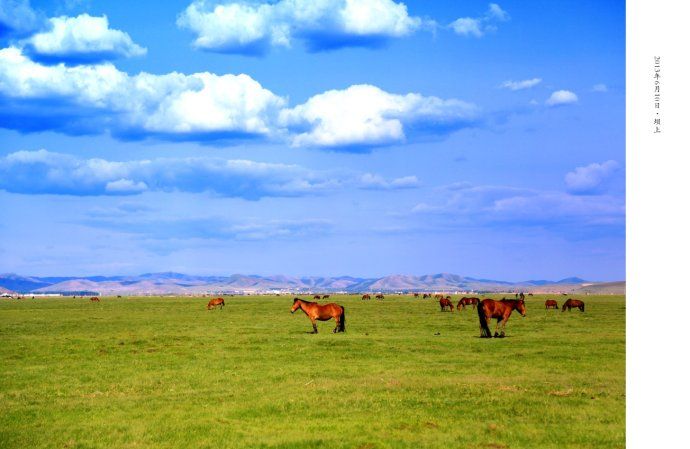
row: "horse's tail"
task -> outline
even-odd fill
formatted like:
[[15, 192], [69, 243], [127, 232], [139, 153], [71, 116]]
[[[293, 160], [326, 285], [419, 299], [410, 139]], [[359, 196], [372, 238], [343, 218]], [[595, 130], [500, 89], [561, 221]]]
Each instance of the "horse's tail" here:
[[340, 322], [339, 331], [341, 332], [345, 332], [345, 308], [341, 306], [342, 310], [342, 313], [340, 318]]
[[487, 323], [486, 317], [482, 301], [481, 303], [480, 301], [477, 308], [480, 326], [480, 337], [491, 337], [491, 333]]

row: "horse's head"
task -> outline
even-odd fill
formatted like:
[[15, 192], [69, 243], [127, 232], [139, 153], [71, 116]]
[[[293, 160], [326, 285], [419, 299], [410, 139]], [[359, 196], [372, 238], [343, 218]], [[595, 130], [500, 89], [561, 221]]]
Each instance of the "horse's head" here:
[[517, 303], [516, 308], [520, 314], [524, 317], [526, 316], [525, 300], [519, 300]]
[[291, 313], [293, 313], [298, 310], [301, 306], [300, 299], [296, 297], [295, 297], [293, 301], [293, 305], [291, 309]]

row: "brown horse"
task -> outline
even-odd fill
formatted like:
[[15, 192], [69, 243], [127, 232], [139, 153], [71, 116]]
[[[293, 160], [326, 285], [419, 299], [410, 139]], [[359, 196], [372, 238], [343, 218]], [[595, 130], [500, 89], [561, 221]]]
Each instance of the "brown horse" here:
[[[500, 301], [496, 301], [491, 299], [485, 299], [480, 302], [477, 308], [480, 326], [480, 338], [491, 338], [489, 323], [492, 318], [496, 318], [497, 322], [494, 337], [499, 338], [505, 337], [505, 326], [513, 310], [517, 309], [522, 316], [526, 316], [526, 311], [524, 301], [519, 299], [515, 300], [508, 300], [504, 298]], [[501, 332], [499, 336], [498, 330], [500, 326]]]
[[480, 300], [479, 298], [473, 297], [464, 297], [458, 302], [457, 307], [458, 310], [463, 309], [467, 306], [472, 305], [473, 309], [475, 309]]
[[413, 297], [418, 298], [419, 297], [419, 293], [415, 293], [414, 292]]
[[299, 309], [300, 309], [308, 316], [312, 323], [314, 335], [318, 332], [316, 321], [327, 321], [334, 317], [336, 321], [336, 326], [332, 333], [345, 332], [345, 308], [335, 303], [332, 303], [321, 305], [315, 302], [306, 301], [299, 298], [294, 298], [291, 313], [293, 313]]
[[447, 298], [442, 298], [439, 300], [440, 308], [441, 306], [441, 311], [446, 311], [446, 307], [447, 308], [452, 312], [454, 307], [453, 306], [452, 302]]
[[319, 295], [315, 295], [314, 294], [313, 299], [321, 299], [321, 296]]
[[222, 310], [225, 304], [223, 298], [218, 298], [210, 300], [207, 306], [207, 310], [210, 310], [220, 305], [221, 309]]
[[583, 301], [571, 299], [570, 298], [565, 301], [565, 302], [562, 307], [562, 311], [566, 311], [566, 307], [570, 312], [571, 308], [577, 308], [582, 312], [586, 311], [585, 310], [585, 304]]
[[368, 294], [364, 294], [361, 299], [364, 300], [370, 300], [371, 298], [372, 297]]
[[100, 299], [99, 298], [94, 296], [95, 297], [91, 297], [90, 300], [90, 301], [95, 302], [100, 302]]
[[383, 294], [378, 294], [374, 297], [378, 300], [383, 300], [385, 298]]
[[558, 305], [556, 300], [551, 299], [547, 299], [545, 302], [545, 308], [548, 309], [552, 308], [554, 309], [558, 309]]
[[424, 293], [423, 295], [423, 299], [431, 298], [431, 294]]
[[322, 299], [329, 299], [330, 297], [330, 295], [328, 294], [326, 294], [322, 296]]

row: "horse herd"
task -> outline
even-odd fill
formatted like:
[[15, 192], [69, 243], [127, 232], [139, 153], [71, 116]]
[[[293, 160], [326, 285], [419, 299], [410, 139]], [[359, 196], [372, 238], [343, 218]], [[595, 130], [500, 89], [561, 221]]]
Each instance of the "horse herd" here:
[[[471, 305], [477, 311], [479, 320], [480, 338], [491, 338], [492, 336], [489, 326], [491, 319], [497, 320], [493, 338], [505, 338], [505, 326], [514, 309], [524, 317], [526, 316], [525, 299], [524, 293], [516, 294], [516, 299], [506, 299], [496, 300], [487, 298], [482, 300], [476, 297], [462, 297], [457, 304], [458, 312]], [[314, 334], [318, 333], [317, 321], [327, 321], [334, 318], [337, 324], [332, 333], [345, 332], [345, 308], [335, 303], [322, 304], [294, 297], [291, 313], [302, 310], [311, 322]], [[578, 308], [583, 313], [586, 306], [583, 301], [569, 298], [563, 303], [562, 311]], [[454, 307], [450, 296], [437, 294], [441, 311], [453, 311]], [[223, 298], [216, 298], [209, 301], [207, 306], [208, 310], [218, 307], [223, 308], [225, 303]], [[544, 304], [546, 309], [558, 309], [558, 303], [552, 299], [547, 299]], [[328, 299], [331, 295], [314, 295], [314, 299]], [[362, 300], [372, 299], [369, 294], [363, 294]], [[375, 299], [384, 299], [383, 294], [376, 294]], [[424, 293], [424, 297], [431, 297], [431, 294]], [[420, 296], [415, 292], [414, 297]]]

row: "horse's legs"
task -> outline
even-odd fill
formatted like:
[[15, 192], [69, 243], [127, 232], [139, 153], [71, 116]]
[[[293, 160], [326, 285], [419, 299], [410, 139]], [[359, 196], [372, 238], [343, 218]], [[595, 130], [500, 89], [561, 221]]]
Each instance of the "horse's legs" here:
[[337, 316], [336, 318], [335, 316], [336, 326], [333, 330], [333, 333], [337, 333], [340, 327], [340, 316]]
[[501, 324], [502, 318], [500, 317], [496, 319], [496, 324], [494, 337], [496, 338], [500, 336], [499, 335], [498, 330]]
[[510, 316], [506, 317], [502, 320], [502, 328], [500, 336], [501, 338], [505, 337], [505, 327], [509, 317]]
[[312, 324], [313, 328], [313, 334], [317, 334], [318, 332], [317, 324], [316, 323], [315, 319], [311, 319]]

